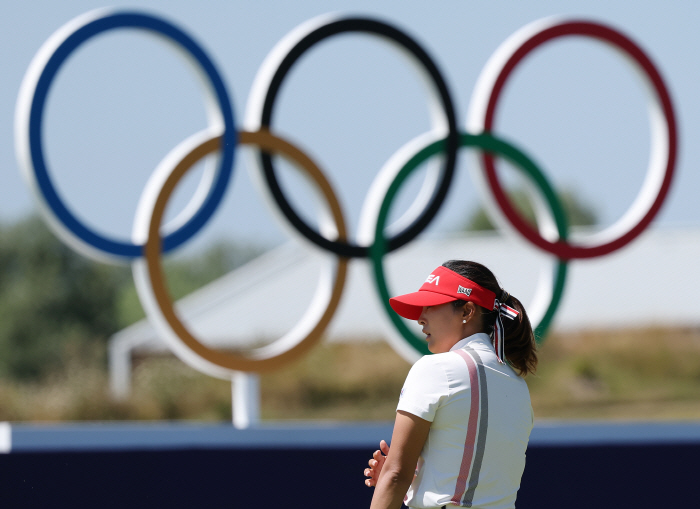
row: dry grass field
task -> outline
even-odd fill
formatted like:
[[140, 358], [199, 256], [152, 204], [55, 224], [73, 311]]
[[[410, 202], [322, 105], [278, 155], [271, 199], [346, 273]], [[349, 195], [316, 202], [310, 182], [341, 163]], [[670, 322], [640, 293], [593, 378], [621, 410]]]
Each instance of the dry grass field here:
[[542, 347], [540, 368], [536, 376], [528, 381], [537, 418], [566, 419], [641, 419], [647, 420], [700, 419], [700, 328], [690, 329], [659, 329], [627, 330], [604, 333], [584, 333], [552, 336]]
[[[552, 334], [540, 349], [540, 366], [537, 374], [527, 378], [537, 419], [700, 420], [700, 329], [645, 329], [608, 332], [591, 332], [572, 334]], [[0, 421], [133, 420], [165, 420], [177, 419], [219, 421], [230, 420], [231, 390], [229, 383], [201, 375], [172, 357], [139, 359], [135, 366], [132, 395], [124, 402], [114, 402], [108, 394], [108, 380], [103, 354], [96, 354], [94, 362], [66, 366], [63, 372], [42, 383], [27, 384], [0, 380]], [[326, 344], [318, 347], [302, 360], [279, 371], [261, 376], [262, 414], [263, 420], [392, 420], [403, 380], [410, 366], [381, 341], [351, 344]]]

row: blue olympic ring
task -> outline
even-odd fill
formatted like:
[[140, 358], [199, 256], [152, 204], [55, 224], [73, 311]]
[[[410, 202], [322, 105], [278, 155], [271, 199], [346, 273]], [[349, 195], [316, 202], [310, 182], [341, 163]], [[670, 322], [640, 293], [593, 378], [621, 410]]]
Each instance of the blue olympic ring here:
[[215, 211], [224, 195], [232, 174], [237, 135], [231, 102], [222, 78], [211, 60], [197, 43], [178, 27], [160, 18], [135, 12], [122, 12], [102, 16], [86, 24], [68, 36], [55, 50], [46, 64], [37, 82], [31, 106], [29, 121], [29, 137], [30, 153], [35, 171], [36, 182], [48, 205], [63, 224], [81, 240], [103, 252], [125, 258], [135, 258], [142, 255], [143, 246], [108, 238], [90, 229], [68, 209], [57, 192], [49, 176], [44, 156], [41, 128], [46, 100], [50, 87], [60, 67], [79, 46], [90, 38], [110, 30], [120, 28], [137, 28], [154, 32], [179, 46], [193, 57], [213, 88], [223, 119], [224, 126], [220, 161], [215, 179], [200, 209], [184, 224], [163, 239], [163, 251], [169, 251], [184, 243], [202, 228]]

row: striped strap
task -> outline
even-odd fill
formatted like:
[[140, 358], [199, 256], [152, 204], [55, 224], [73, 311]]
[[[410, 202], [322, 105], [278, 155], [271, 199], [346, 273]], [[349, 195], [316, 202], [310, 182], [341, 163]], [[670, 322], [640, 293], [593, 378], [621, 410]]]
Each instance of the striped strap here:
[[516, 318], [519, 314], [519, 312], [505, 304], [501, 304], [499, 300], [494, 300], [494, 310], [497, 311], [497, 316], [493, 334], [493, 340], [497, 358], [500, 364], [505, 364], [504, 343], [504, 329], [502, 319], [503, 315], [511, 320]]

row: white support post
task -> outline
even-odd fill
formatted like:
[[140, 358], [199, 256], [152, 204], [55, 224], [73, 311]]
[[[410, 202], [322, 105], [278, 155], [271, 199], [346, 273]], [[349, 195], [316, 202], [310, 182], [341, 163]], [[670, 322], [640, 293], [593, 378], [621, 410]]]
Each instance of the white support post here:
[[238, 429], [244, 429], [258, 426], [260, 419], [260, 398], [259, 377], [258, 373], [236, 372], [232, 378], [232, 414], [233, 426]]
[[131, 351], [128, 344], [113, 340], [108, 344], [110, 387], [112, 397], [117, 400], [125, 400], [129, 396], [131, 385]]

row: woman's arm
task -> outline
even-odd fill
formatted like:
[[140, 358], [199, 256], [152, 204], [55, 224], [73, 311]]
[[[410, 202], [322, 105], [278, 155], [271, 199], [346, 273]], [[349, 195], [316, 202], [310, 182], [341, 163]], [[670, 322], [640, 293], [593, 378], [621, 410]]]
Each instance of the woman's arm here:
[[430, 429], [431, 422], [404, 411], [398, 410], [393, 432], [390, 450], [382, 469], [374, 492], [370, 509], [399, 509], [406, 493], [413, 479], [417, 463]]

